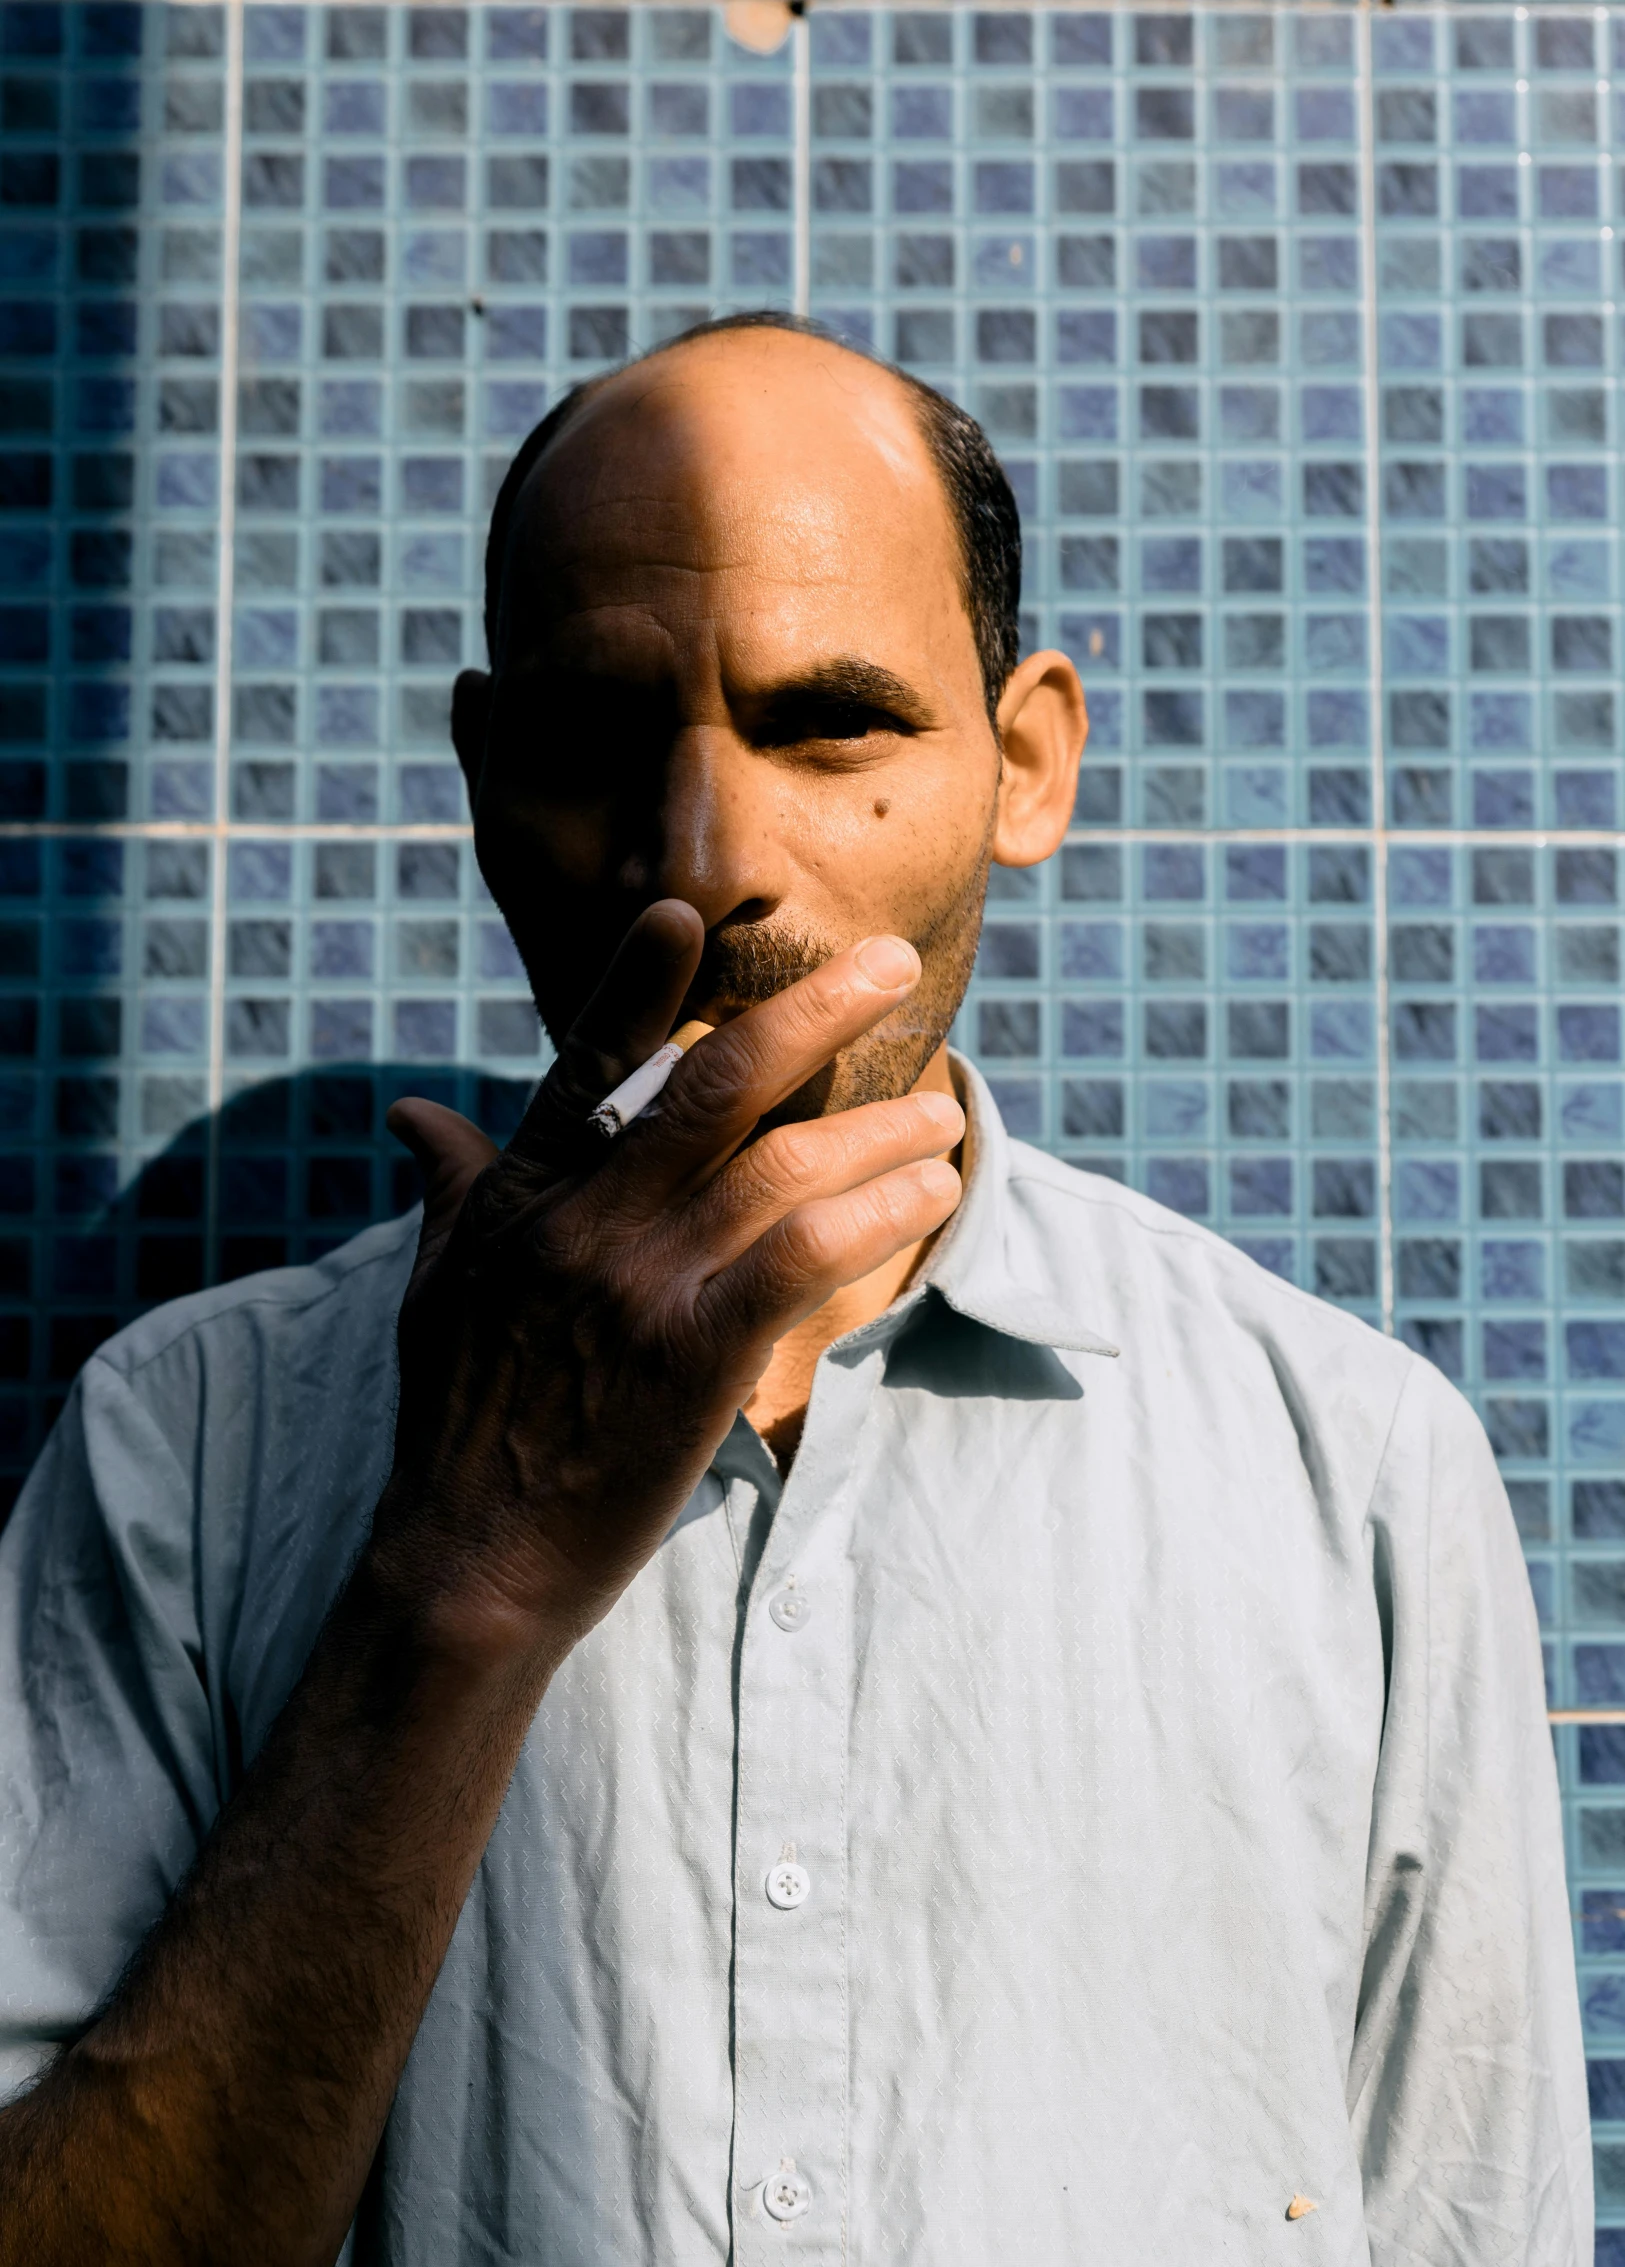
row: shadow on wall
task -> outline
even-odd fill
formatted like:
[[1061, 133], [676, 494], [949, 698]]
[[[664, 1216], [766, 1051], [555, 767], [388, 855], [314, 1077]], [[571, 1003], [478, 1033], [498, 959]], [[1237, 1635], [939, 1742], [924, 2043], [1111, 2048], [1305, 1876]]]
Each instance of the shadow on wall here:
[[[166, 457], [164, 506], [211, 588], [218, 473], [218, 299], [158, 310], [158, 231], [143, 219], [165, 201], [215, 217], [221, 197], [217, 155], [187, 149], [162, 184], [142, 126], [151, 109], [155, 35], [173, 56], [218, 57], [219, 9], [150, 10], [118, 0], [6, 0], [0, 11], [0, 822], [13, 831], [0, 845], [0, 1511], [2, 1518], [86, 1345], [135, 1310], [102, 1255], [118, 1234], [93, 1226], [116, 1191], [125, 844], [93, 829], [130, 819], [138, 799], [131, 753], [149, 735], [137, 670], [168, 655], [147, 643], [146, 585], [165, 583], [154, 554], [142, 551], [138, 513], [153, 432], [193, 439]], [[163, 351], [191, 358], [148, 382], [142, 359], [176, 321], [196, 328]], [[53, 843], [27, 833], [38, 823], [87, 829]], [[83, 1327], [92, 1310], [106, 1319], [94, 1334]]]
[[[36, 1431], [0, 1448], [10, 1469], [0, 1476], [0, 1520], [9, 1511], [44, 1432], [59, 1411], [73, 1378], [97, 1345], [138, 1315], [169, 1299], [269, 1268], [315, 1260], [372, 1224], [407, 1209], [420, 1195], [417, 1167], [383, 1125], [389, 1104], [404, 1094], [422, 1095], [464, 1112], [500, 1144], [513, 1134], [534, 1085], [459, 1068], [436, 1070], [394, 1063], [327, 1066], [252, 1086], [233, 1097], [219, 1113], [217, 1144], [207, 1115], [191, 1121], [110, 1204], [90, 1175], [109, 1161], [66, 1151], [55, 1160], [57, 1227], [51, 1238], [48, 1290], [35, 1309], [45, 1346], [36, 1350], [28, 1316], [0, 1321], [0, 1374], [15, 1381], [45, 1374], [47, 1384]], [[215, 1263], [210, 1267], [211, 1149], [217, 1177]]]

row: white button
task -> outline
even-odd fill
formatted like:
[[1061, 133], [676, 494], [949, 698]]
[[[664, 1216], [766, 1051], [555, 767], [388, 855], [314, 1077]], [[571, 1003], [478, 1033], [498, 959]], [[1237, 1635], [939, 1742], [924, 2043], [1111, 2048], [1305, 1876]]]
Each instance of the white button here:
[[806, 1594], [790, 1585], [778, 1591], [770, 1599], [768, 1609], [770, 1616], [779, 1628], [792, 1633], [804, 1627], [810, 1618], [811, 1604]]
[[800, 1864], [789, 1860], [782, 1860], [769, 1870], [765, 1878], [765, 1892], [771, 1904], [780, 1909], [788, 1910], [797, 1907], [808, 1898], [811, 1888], [810, 1874]]
[[787, 2159], [781, 2169], [766, 2181], [763, 2193], [763, 2204], [769, 2215], [777, 2221], [786, 2222], [801, 2217], [809, 2208], [812, 2200], [809, 2183], [795, 2171], [793, 2163]]

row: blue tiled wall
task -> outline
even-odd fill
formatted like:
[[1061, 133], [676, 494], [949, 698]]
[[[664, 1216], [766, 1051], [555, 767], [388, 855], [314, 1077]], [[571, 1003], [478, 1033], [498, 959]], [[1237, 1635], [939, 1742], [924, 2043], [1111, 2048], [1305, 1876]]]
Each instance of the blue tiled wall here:
[[[1505, 1466], [1547, 1632], [1554, 1707], [1625, 1710], [1625, 1140], [1620, 1001], [1620, 321], [1625, 12], [1491, 5], [1084, 11], [813, 8], [804, 32], [758, 57], [705, 9], [0, 6], [0, 1361], [0, 1467], [17, 1479], [83, 1353], [143, 1302], [323, 1247], [412, 1192], [378, 1125], [391, 1092], [432, 1090], [506, 1128], [541, 1061], [512, 946], [473, 869], [445, 727], [451, 674], [477, 651], [476, 569], [487, 500], [516, 439], [569, 382], [718, 308], [802, 302], [972, 405], [1004, 453], [1026, 517], [1028, 634], [1077, 655], [1094, 718], [1073, 840], [1042, 873], [999, 876], [964, 1032], [1018, 1130], [1213, 1224], [1281, 1273], [1405, 1334], [1475, 1395]], [[1559, 1725], [1595, 2076], [1603, 2218], [1624, 2219], [1625, 1724]]]

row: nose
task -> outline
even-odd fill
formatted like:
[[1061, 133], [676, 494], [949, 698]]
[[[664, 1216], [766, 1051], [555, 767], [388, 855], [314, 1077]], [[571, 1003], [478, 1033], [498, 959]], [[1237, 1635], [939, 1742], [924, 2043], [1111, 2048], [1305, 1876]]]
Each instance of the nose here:
[[650, 881], [656, 894], [681, 897], [698, 909], [708, 931], [730, 921], [762, 920], [778, 907], [786, 890], [779, 790], [773, 767], [745, 747], [728, 727], [702, 724], [681, 730], [670, 748], [658, 818], [658, 832]]

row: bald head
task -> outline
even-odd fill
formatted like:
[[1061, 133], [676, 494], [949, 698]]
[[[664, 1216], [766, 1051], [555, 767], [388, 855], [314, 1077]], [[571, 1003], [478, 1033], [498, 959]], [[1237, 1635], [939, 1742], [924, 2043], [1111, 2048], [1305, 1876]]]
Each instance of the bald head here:
[[534, 607], [553, 515], [536, 509], [554, 470], [578, 471], [584, 451], [667, 449], [685, 458], [697, 495], [752, 453], [782, 481], [831, 482], [830, 502], [851, 477], [872, 477], [893, 492], [906, 488], [930, 536], [936, 571], [946, 567], [972, 638], [990, 716], [1017, 660], [1021, 556], [1020, 524], [1008, 483], [981, 428], [958, 406], [896, 367], [854, 351], [798, 318], [766, 314], [722, 317], [569, 394], [529, 436], [514, 459], [495, 504], [486, 555], [485, 621], [488, 649], [497, 665], [511, 628]]

